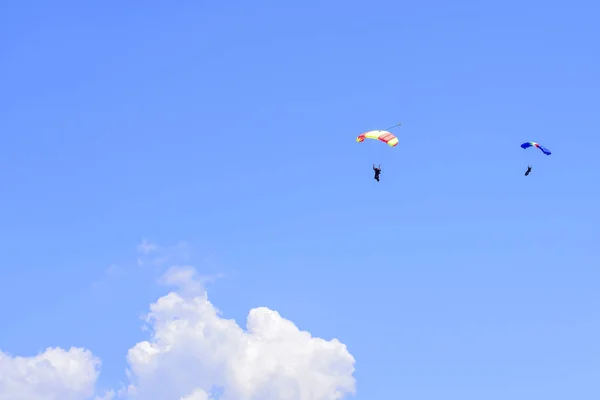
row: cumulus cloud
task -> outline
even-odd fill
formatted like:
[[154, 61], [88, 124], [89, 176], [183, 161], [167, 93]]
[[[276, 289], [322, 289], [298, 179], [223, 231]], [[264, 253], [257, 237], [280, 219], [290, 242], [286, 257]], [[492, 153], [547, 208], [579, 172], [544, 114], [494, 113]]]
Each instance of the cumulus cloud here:
[[0, 400], [82, 400], [93, 396], [95, 383], [99, 373], [100, 361], [90, 351], [79, 348], [72, 348], [67, 351], [59, 348], [50, 348], [35, 357], [14, 357], [0, 351]]
[[355, 360], [344, 345], [335, 339], [329, 341], [312, 337], [309, 332], [299, 330], [294, 323], [280, 316], [278, 312], [262, 307], [252, 309], [248, 315], [245, 331], [235, 321], [223, 318], [199, 285], [189, 285], [197, 279], [193, 268], [170, 270], [165, 278], [167, 282], [183, 284], [185, 288], [198, 290], [197, 296], [186, 297], [177, 292], [172, 292], [152, 304], [147, 318], [152, 334], [152, 339], [138, 343], [128, 352], [131, 379], [138, 395], [130, 397], [149, 399], [207, 399], [214, 387], [222, 387], [223, 391], [219, 398], [223, 400], [336, 400], [354, 392], [355, 384], [353, 376]]
[[150, 338], [134, 345], [127, 353], [127, 385], [119, 390], [107, 392], [101, 396], [93, 391], [101, 362], [87, 350], [73, 348], [69, 350], [52, 349], [32, 358], [12, 357], [0, 352], [0, 400], [85, 400], [89, 399], [104, 400], [130, 399], [153, 400], [326, 400], [342, 399], [355, 392], [354, 367], [355, 360], [344, 344], [336, 339], [329, 340], [313, 337], [309, 332], [300, 330], [293, 322], [282, 317], [278, 312], [265, 307], [251, 309], [247, 317], [245, 330], [232, 319], [226, 319], [209, 300], [201, 278], [193, 267], [176, 267], [168, 270], [161, 280], [163, 284], [174, 285], [175, 289], [150, 305], [146, 320]]

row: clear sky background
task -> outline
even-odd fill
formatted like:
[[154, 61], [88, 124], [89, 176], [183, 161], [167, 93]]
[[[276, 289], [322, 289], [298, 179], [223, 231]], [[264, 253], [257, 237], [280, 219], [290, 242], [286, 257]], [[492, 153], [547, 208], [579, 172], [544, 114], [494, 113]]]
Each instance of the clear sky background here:
[[[0, 235], [3, 258], [0, 285], [0, 351], [30, 357], [51, 346], [88, 348], [103, 361], [98, 387], [113, 387], [125, 378], [127, 349], [148, 336], [139, 317], [166, 289], [155, 281], [168, 262], [193, 264], [201, 274], [220, 275], [208, 288], [210, 301], [243, 327], [249, 308], [267, 306], [317, 337], [340, 339], [356, 359], [357, 399], [466, 400], [593, 399], [600, 395], [599, 229], [600, 219], [599, 116], [600, 84], [599, 5], [593, 1], [322, 1], [173, 2], [109, 1], [90, 3], [71, 1], [4, 1], [0, 7]], [[171, 260], [148, 267], [137, 265], [136, 246], [143, 240], [166, 247]], [[396, 124], [400, 143], [395, 149], [374, 141], [355, 143], [356, 135]], [[519, 145], [534, 140], [551, 149], [551, 157]], [[381, 183], [373, 181], [372, 163], [382, 164]], [[534, 166], [530, 177], [523, 176], [528, 164]]]

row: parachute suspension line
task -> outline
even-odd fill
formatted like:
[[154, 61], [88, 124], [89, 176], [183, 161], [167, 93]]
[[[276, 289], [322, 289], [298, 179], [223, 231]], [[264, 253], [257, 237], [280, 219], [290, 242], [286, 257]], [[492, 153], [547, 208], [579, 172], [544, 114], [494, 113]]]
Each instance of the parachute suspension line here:
[[401, 123], [399, 123], [397, 124], [392, 126], [384, 130], [388, 131], [395, 128], [396, 127], [401, 126]]

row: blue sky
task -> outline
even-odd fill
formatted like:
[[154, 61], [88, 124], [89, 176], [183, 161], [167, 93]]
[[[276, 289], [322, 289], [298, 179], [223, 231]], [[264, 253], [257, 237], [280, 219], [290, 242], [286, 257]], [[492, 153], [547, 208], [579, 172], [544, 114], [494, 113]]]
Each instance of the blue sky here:
[[[178, 263], [193, 263], [201, 273], [224, 275], [209, 286], [210, 298], [225, 316], [243, 325], [248, 309], [267, 305], [318, 337], [340, 339], [356, 359], [357, 399], [556, 399], [597, 397], [600, 370], [598, 273], [599, 205], [598, 131], [600, 6], [591, 1], [547, 2], [342, 1], [309, 2], [144, 2], [4, 1], [0, 13], [0, 147], [2, 154], [0, 212], [0, 236], [4, 256], [0, 286], [0, 350], [29, 357], [49, 346], [85, 346], [104, 361], [99, 386], [113, 386], [124, 377], [126, 350], [145, 337], [139, 317], [166, 289], [155, 284], [158, 269], [139, 269], [135, 248], [144, 239], [167, 247], [186, 242], [185, 250], [168, 250]], [[392, 149], [375, 142], [355, 143], [355, 136], [367, 130], [385, 128], [398, 122], [399, 145]], [[537, 140], [554, 152], [548, 158], [535, 149], [521, 150], [520, 143]], [[373, 181], [371, 163], [383, 163], [382, 181]], [[111, 264], [123, 271], [115, 278], [105, 274]], [[529, 163], [534, 167], [530, 177], [522, 176]]]

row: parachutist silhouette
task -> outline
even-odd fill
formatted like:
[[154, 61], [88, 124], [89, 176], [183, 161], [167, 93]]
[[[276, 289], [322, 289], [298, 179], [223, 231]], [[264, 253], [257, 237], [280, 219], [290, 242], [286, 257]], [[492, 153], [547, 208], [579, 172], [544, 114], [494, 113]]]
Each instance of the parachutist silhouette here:
[[379, 176], [381, 172], [381, 164], [377, 169], [373, 163], [373, 169], [375, 172], [374, 179], [379, 182], [380, 180]]

